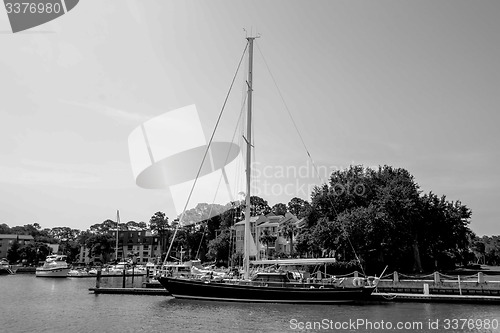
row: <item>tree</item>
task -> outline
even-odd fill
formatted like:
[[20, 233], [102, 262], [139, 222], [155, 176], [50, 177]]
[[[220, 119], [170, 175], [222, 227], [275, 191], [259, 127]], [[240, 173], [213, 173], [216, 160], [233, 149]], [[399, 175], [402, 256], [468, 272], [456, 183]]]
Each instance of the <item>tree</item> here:
[[73, 229], [69, 227], [56, 227], [52, 228], [47, 231], [47, 236], [58, 242], [56, 243], [61, 243], [71, 241], [76, 241], [80, 235], [81, 231], [77, 229]]
[[20, 252], [19, 254], [20, 246], [18, 240], [15, 240], [7, 252], [7, 258], [10, 263], [17, 263], [20, 259]]
[[78, 256], [80, 252], [80, 246], [78, 242], [73, 240], [68, 240], [61, 242], [61, 243], [58, 251], [67, 256], [68, 262], [72, 262], [76, 261]]
[[207, 256], [209, 258], [218, 262], [227, 262], [229, 255], [229, 248], [230, 236], [228, 231], [223, 231], [214, 239], [210, 241], [208, 246], [209, 250]]
[[[314, 189], [311, 195], [311, 206], [306, 216], [308, 223], [306, 227], [310, 229], [322, 251], [330, 250], [334, 246], [344, 252], [343, 260], [354, 259], [355, 254], [373, 269], [377, 269], [385, 263], [389, 264], [391, 269], [403, 271], [418, 271], [442, 268], [449, 268], [456, 263], [466, 263], [472, 254], [469, 248], [472, 237], [468, 224], [471, 216], [470, 210], [459, 202], [448, 202], [444, 196], [440, 198], [432, 194], [421, 195], [418, 184], [407, 170], [388, 166], [380, 167], [376, 170], [352, 165], [350, 169], [333, 172], [328, 183]], [[300, 241], [302, 247], [311, 243], [302, 235]]]
[[[420, 224], [417, 232], [423, 251], [423, 261], [424, 266], [431, 267], [435, 269], [447, 264], [451, 266], [454, 263], [459, 263], [466, 264], [470, 246], [474, 238], [471, 230], [467, 227], [471, 214], [470, 210], [459, 202], [449, 202], [444, 195], [439, 197], [431, 192], [421, 197], [419, 210], [420, 218]], [[446, 268], [454, 268], [452, 267], [443, 267]]]
[[320, 255], [322, 251], [314, 235], [313, 231], [309, 228], [300, 228], [297, 234], [295, 249], [299, 255], [304, 255], [310, 257], [316, 257]]
[[500, 236], [493, 236], [491, 237], [485, 236], [481, 239], [484, 241], [485, 245], [485, 258], [486, 264], [491, 265], [500, 265]]
[[266, 256], [269, 260], [269, 244], [274, 244], [277, 238], [277, 236], [276, 235], [271, 233], [271, 231], [267, 228], [263, 230], [262, 230], [259, 240], [260, 242], [266, 245]]
[[205, 258], [205, 254], [207, 250], [205, 239], [206, 233], [204, 226], [194, 225], [183, 227], [186, 231], [186, 240], [188, 252], [189, 257], [192, 258], [204, 260]]
[[314, 251], [317, 255], [321, 255], [325, 252], [329, 252], [336, 249], [340, 246], [344, 246], [345, 242], [343, 242], [344, 231], [341, 223], [336, 220], [330, 221], [326, 218], [320, 218], [311, 230], [311, 235], [309, 236], [313, 238], [309, 241], [309, 244], [313, 243], [317, 245], [316, 251]]
[[1, 224], [0, 225], [0, 234], [11, 234], [11, 230], [9, 226], [7, 224], [3, 223]]
[[287, 211], [287, 207], [285, 204], [281, 203], [277, 203], [271, 208], [271, 212], [275, 214], [276, 215], [285, 215]]
[[164, 212], [158, 211], [151, 218], [149, 222], [150, 227], [151, 231], [159, 235], [160, 243], [160, 248], [162, 253], [166, 252], [166, 246], [168, 239], [167, 239], [170, 233], [170, 226], [168, 222], [168, 216], [167, 218]]
[[104, 263], [108, 262], [111, 254], [114, 251], [115, 239], [111, 234], [93, 234], [88, 238], [86, 242], [86, 246], [90, 249], [90, 255], [94, 257], [102, 257]]
[[147, 229], [147, 225], [145, 222], [141, 222], [129, 221], [125, 224], [126, 229], [128, 230], [139, 231], [145, 230]]
[[109, 232], [117, 229], [117, 222], [109, 219], [106, 220], [99, 224], [95, 224], [90, 226], [90, 232], [100, 234], [106, 234], [111, 233]]
[[297, 233], [298, 229], [294, 221], [290, 219], [288, 219], [279, 226], [280, 231], [290, 243], [290, 256], [293, 257], [293, 239], [294, 237]]
[[[202, 221], [210, 219], [221, 214], [226, 210], [231, 208], [231, 205], [229, 204], [225, 206], [218, 204], [197, 203], [197, 206], [189, 210], [186, 210], [182, 219], [182, 224], [185, 225], [194, 223], [198, 223]], [[178, 218], [180, 219], [180, 215]]]
[[306, 216], [311, 208], [311, 205], [306, 201], [300, 198], [296, 197], [293, 197], [287, 205], [287, 210], [298, 218], [302, 218]]
[[220, 215], [220, 228], [224, 230], [229, 228], [233, 226], [234, 225], [236, 221], [238, 221], [242, 219], [242, 214], [244, 210], [244, 206], [239, 202], [232, 202], [231, 204], [231, 208], [227, 210]]
[[479, 264], [485, 264], [486, 245], [481, 238], [480, 238], [475, 235], [474, 234], [472, 241], [471, 240], [472, 245], [472, 249], [476, 259], [476, 263]]
[[51, 252], [52, 248], [47, 245], [47, 244], [39, 242], [29, 243], [21, 247], [19, 251], [20, 258], [24, 263], [29, 264], [37, 265], [39, 261], [44, 261]]
[[265, 215], [271, 212], [271, 208], [269, 206], [267, 201], [260, 197], [256, 196], [251, 196], [250, 199], [251, 211], [250, 215], [253, 216]]

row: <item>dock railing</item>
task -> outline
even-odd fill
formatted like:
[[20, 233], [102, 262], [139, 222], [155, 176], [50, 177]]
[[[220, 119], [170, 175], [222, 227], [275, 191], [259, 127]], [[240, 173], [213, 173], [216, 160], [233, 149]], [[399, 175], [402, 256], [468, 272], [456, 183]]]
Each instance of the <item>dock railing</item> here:
[[491, 295], [500, 296], [500, 275], [488, 275], [482, 272], [478, 272], [474, 274], [452, 275], [439, 272], [435, 272], [430, 274], [417, 274], [413, 275], [405, 274], [395, 271], [381, 277], [376, 290], [384, 292], [417, 293], [443, 294], [464, 295]]

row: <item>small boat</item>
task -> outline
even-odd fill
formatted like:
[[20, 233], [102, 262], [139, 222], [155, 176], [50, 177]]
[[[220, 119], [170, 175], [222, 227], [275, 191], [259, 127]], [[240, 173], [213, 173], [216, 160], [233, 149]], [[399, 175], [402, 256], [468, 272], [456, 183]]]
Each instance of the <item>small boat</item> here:
[[14, 272], [10, 266], [8, 261], [4, 258], [3, 257], [0, 261], [0, 275], [7, 275], [14, 274]]
[[125, 271], [125, 275], [135, 275], [137, 276], [146, 274], [146, 270], [142, 266], [138, 266], [134, 265], [131, 261], [121, 261], [123, 262], [119, 262], [115, 265], [111, 266], [104, 270], [102, 272], [103, 275], [109, 275], [113, 276], [118, 275], [122, 276]]
[[89, 272], [84, 269], [72, 269], [68, 272], [67, 276], [70, 277], [85, 277], [89, 276]]
[[187, 278], [199, 273], [198, 272], [203, 269], [203, 267], [200, 260], [189, 260], [191, 261], [179, 262], [166, 262], [154, 269], [151, 276], [158, 278], [160, 276], [178, 277], [182, 277]]
[[70, 270], [68, 263], [66, 262], [67, 256], [63, 255], [49, 255], [46, 259], [44, 265], [41, 267], [36, 268], [35, 273], [36, 277], [67, 277]]

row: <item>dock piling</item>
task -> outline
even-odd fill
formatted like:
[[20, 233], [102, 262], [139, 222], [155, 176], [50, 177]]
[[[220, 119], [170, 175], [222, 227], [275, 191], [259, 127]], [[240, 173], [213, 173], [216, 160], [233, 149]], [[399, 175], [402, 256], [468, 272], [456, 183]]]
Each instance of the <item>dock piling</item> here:
[[97, 289], [100, 288], [101, 274], [102, 274], [101, 269], [100, 267], [97, 272], [96, 281], [96, 287]]

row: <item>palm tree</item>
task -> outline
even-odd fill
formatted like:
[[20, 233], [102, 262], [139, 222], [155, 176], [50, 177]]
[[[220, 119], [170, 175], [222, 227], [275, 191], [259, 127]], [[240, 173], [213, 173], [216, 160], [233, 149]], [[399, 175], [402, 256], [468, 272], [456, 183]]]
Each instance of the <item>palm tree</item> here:
[[280, 225], [279, 228], [280, 231], [290, 243], [290, 256], [293, 257], [293, 239], [294, 237], [297, 233], [298, 229], [294, 221], [292, 220], [287, 220]]
[[269, 251], [268, 252], [269, 245], [275, 242], [277, 238], [277, 236], [271, 233], [270, 229], [267, 229], [267, 228], [262, 231], [260, 236], [259, 239], [260, 242], [266, 245], [266, 256], [268, 259], [268, 255]]

